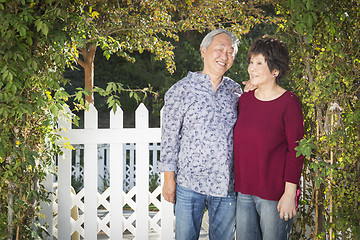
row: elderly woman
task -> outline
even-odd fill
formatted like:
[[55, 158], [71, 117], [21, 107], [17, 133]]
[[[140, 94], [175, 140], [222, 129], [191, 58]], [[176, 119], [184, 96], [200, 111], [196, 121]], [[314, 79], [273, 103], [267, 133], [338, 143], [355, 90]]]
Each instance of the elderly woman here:
[[237, 194], [236, 226], [237, 239], [252, 240], [256, 239], [279, 240], [289, 238], [293, 218], [296, 212], [296, 202], [300, 177], [302, 171], [303, 157], [296, 157], [295, 148], [299, 140], [303, 138], [303, 118], [301, 104], [296, 95], [280, 86], [278, 81], [289, 71], [289, 55], [286, 46], [279, 40], [265, 36], [256, 40], [250, 48], [248, 52], [250, 83], [257, 86], [257, 90], [242, 94], [239, 100], [238, 113], [238, 119], [234, 129], [234, 148], [235, 190]]

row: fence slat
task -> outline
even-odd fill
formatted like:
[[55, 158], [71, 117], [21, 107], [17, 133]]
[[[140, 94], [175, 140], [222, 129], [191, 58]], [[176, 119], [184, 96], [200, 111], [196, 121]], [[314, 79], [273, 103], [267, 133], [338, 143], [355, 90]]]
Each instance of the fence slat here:
[[[162, 195], [161, 196], [161, 240], [173, 240], [174, 238], [174, 206], [173, 204], [168, 202], [164, 199]], [[161, 176], [161, 188], [163, 187], [164, 179], [164, 173], [162, 173]]]
[[89, 106], [89, 110], [87, 111], [85, 111], [84, 118], [84, 128], [87, 129], [98, 129], [98, 112], [95, 107], [94, 104], [90, 104]]
[[149, 158], [148, 143], [137, 143], [136, 148], [136, 163], [142, 163], [140, 164], [136, 164], [136, 187], [137, 191], [136, 194], [136, 239], [148, 239], [149, 221], [149, 187]]
[[110, 129], [123, 129], [123, 111], [117, 104], [117, 110], [115, 114], [114, 113], [112, 110], [110, 113]]
[[[127, 160], [123, 158], [123, 143], [114, 143], [110, 145], [110, 192], [111, 196], [110, 205], [110, 239], [118, 239], [122, 238], [123, 230], [123, 192], [123, 161]], [[110, 112], [110, 129], [123, 129], [123, 112], [119, 107], [116, 113]]]
[[[84, 207], [85, 211], [84, 213], [85, 217], [84, 224], [84, 238], [88, 240], [96, 240], [97, 238], [98, 227], [97, 224], [97, 209], [98, 205], [97, 196], [97, 189], [98, 171], [97, 158], [98, 152], [96, 143], [86, 143], [84, 146], [84, 181], [85, 195], [84, 200], [85, 202]], [[89, 106], [89, 111], [85, 111], [84, 122], [84, 126], [85, 130], [91, 129], [93, 130], [97, 130], [98, 118], [97, 111], [92, 103]]]
[[[137, 190], [136, 197], [136, 239], [147, 239], [149, 232], [149, 209], [148, 211], [149, 203], [149, 143], [143, 140], [136, 143], [136, 186]], [[140, 104], [135, 113], [135, 128], [143, 130], [142, 135], [145, 133], [148, 128], [149, 122], [148, 112], [144, 104]]]
[[110, 147], [110, 192], [111, 196], [110, 203], [110, 239], [118, 239], [122, 236], [123, 230], [123, 219], [122, 221], [123, 213], [123, 183], [122, 185], [123, 179], [123, 163], [122, 165], [123, 159], [122, 160], [123, 144], [111, 144]]
[[97, 240], [97, 229], [98, 231], [97, 222], [97, 181], [98, 177], [97, 166], [97, 144], [85, 144], [84, 153], [84, 170], [85, 168], [84, 175], [84, 181], [85, 195], [84, 199], [85, 203], [84, 205], [85, 213], [85, 220], [84, 224], [85, 234], [85, 239], [93, 240]]
[[65, 148], [64, 155], [59, 156], [58, 177], [58, 197], [59, 195], [58, 202], [58, 236], [61, 236], [61, 239], [70, 240], [71, 234], [71, 227], [70, 220], [71, 216], [70, 211], [72, 206], [71, 201], [71, 150]]

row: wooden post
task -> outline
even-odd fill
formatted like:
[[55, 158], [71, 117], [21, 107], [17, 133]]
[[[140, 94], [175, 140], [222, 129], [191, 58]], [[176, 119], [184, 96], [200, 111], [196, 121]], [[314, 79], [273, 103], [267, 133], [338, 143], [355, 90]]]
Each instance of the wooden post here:
[[97, 46], [96, 43], [92, 43], [88, 42], [85, 48], [80, 48], [80, 52], [83, 57], [83, 60], [78, 58], [77, 61], [84, 69], [85, 75], [85, 88], [91, 91], [91, 95], [85, 97], [86, 101], [89, 103], [94, 103], [93, 92], [92, 94], [94, 82], [94, 60]]

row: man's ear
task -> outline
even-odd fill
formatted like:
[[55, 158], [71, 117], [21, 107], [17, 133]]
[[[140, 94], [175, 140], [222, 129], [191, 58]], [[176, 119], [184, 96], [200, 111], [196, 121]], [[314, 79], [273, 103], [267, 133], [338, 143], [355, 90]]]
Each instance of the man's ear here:
[[204, 55], [206, 51], [205, 47], [201, 47], [201, 50], [200, 50], [202, 58], [204, 58]]

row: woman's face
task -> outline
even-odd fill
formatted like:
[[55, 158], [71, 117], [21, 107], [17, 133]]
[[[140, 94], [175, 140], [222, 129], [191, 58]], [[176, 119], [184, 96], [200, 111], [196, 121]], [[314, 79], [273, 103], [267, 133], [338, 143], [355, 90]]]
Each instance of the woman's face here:
[[261, 54], [257, 54], [259, 55], [253, 55], [251, 56], [248, 68], [248, 72], [250, 77], [250, 80], [251, 84], [259, 86], [262, 85], [269, 83], [274, 83], [275, 79], [274, 75], [278, 76], [278, 71], [274, 69], [271, 73], [270, 71], [264, 56]]

